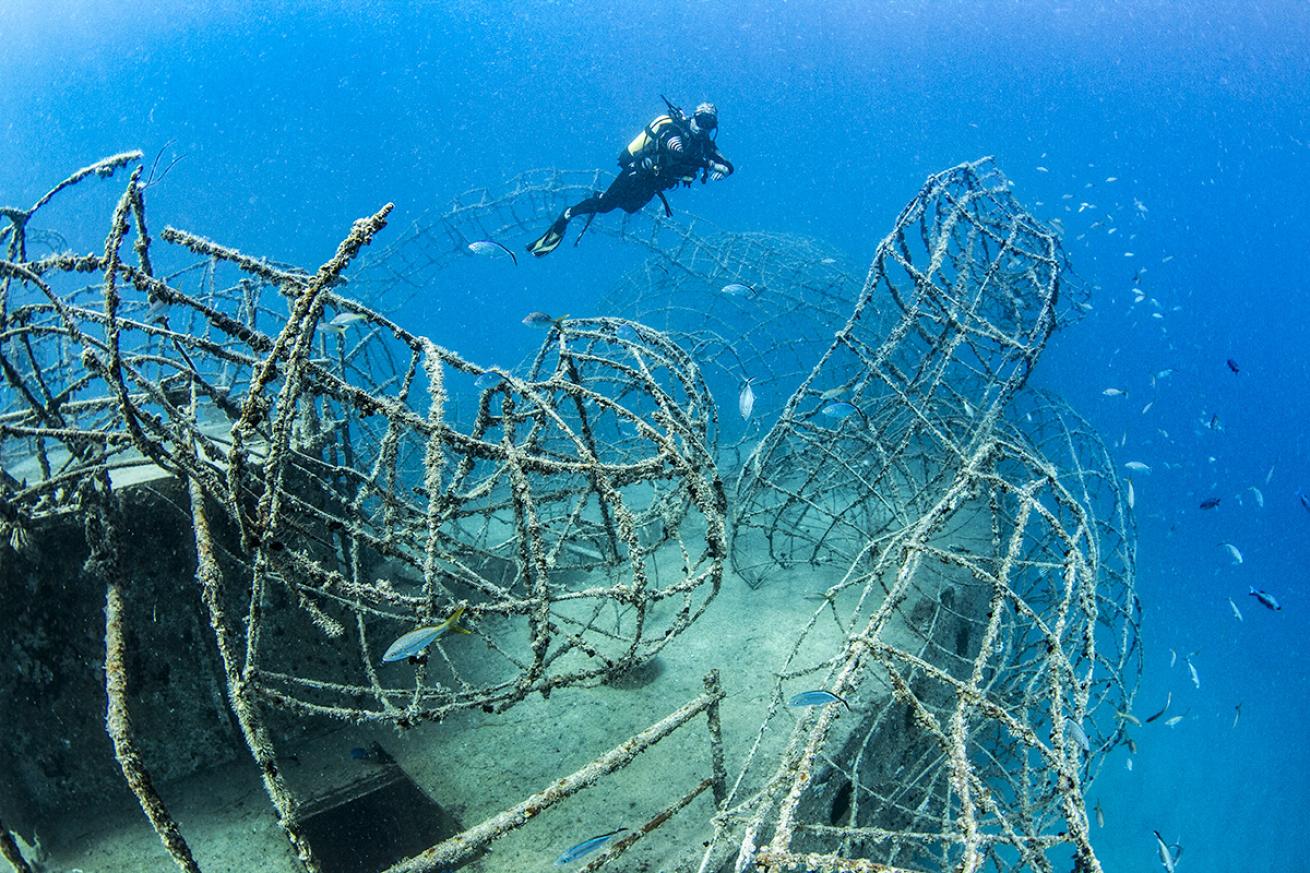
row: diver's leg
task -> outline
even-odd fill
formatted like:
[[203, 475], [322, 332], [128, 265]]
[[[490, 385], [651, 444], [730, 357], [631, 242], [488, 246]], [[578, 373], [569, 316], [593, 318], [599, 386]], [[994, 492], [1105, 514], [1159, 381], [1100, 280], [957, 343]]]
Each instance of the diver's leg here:
[[635, 173], [621, 173], [604, 192], [595, 194], [566, 209], [561, 214], [542, 236], [528, 246], [527, 250], [535, 256], [541, 257], [553, 251], [563, 239], [569, 221], [580, 215], [588, 215], [588, 226], [596, 214], [604, 214], [618, 208], [627, 209], [635, 189], [643, 187]]
[[[578, 207], [576, 206], [565, 209], [542, 235], [526, 247], [528, 252], [537, 257], [541, 257], [553, 251], [562, 240], [568, 224]], [[584, 201], [581, 206], [589, 201]], [[587, 198], [591, 200], [596, 198]]]

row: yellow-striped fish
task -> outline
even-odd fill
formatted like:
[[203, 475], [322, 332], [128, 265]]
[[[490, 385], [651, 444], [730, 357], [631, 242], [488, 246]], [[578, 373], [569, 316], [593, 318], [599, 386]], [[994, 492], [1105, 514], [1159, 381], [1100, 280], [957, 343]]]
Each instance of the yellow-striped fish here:
[[444, 621], [439, 624], [418, 628], [403, 635], [392, 643], [382, 657], [383, 664], [407, 659], [419, 654], [436, 640], [451, 632], [465, 634], [469, 634], [473, 632], [459, 623], [466, 607], [461, 605]]

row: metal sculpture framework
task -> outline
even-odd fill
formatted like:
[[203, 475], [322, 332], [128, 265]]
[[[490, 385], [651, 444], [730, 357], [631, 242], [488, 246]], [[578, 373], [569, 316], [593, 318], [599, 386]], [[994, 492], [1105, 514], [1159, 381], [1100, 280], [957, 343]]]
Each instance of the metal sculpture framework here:
[[[234, 710], [288, 834], [305, 863], [312, 863], [260, 709], [268, 704], [303, 714], [411, 725], [463, 709], [504, 710], [531, 693], [620, 675], [655, 653], [703, 613], [719, 588], [726, 549], [724, 498], [709, 449], [714, 413], [693, 361], [659, 333], [615, 320], [556, 323], [526, 378], [479, 367], [335, 291], [348, 264], [384, 225], [390, 206], [357, 223], [334, 257], [313, 275], [288, 270], [172, 228], [162, 238], [203, 263], [167, 277], [156, 274], [138, 165], [117, 204], [103, 255], [53, 254], [27, 261], [25, 223], [51, 199], [10, 217], [0, 269], [0, 361], [13, 391], [0, 418], [6, 461], [30, 455], [27, 470], [4, 479], [4, 526], [15, 549], [45, 516], [77, 510], [88, 513], [93, 560], [109, 585], [106, 634], [110, 727], [125, 774], [180, 865], [195, 867], [132, 747], [123, 654], [122, 599], [125, 538], [115, 512], [115, 474], [149, 464], [188, 482], [200, 587], [226, 672]], [[440, 623], [459, 609], [472, 638], [437, 642], [412, 666], [378, 664], [387, 642], [418, 626]], [[467, 428], [448, 417], [449, 394], [458, 380], [478, 401]], [[299, 653], [314, 638], [339, 648], [343, 656], [311, 668]], [[140, 159], [126, 153], [79, 172], [72, 180], [110, 175]], [[217, 522], [238, 531], [237, 553], [216, 542]], [[87, 272], [103, 276], [97, 286], [59, 289]], [[201, 293], [183, 292], [178, 277], [203, 276]], [[215, 279], [229, 265], [244, 275], [224, 288]], [[134, 235], [135, 264], [120, 254]], [[244, 602], [244, 615], [231, 615], [233, 599]]]
[[[424, 289], [476, 239], [505, 237], [536, 226], [570, 199], [604, 186], [602, 174], [527, 173], [499, 195], [475, 190], [367, 259], [359, 255], [386, 223], [389, 207], [356, 224], [334, 257], [314, 274], [265, 261], [170, 227], [160, 235], [186, 263], [166, 274], [148, 231], [139, 165], [117, 203], [102, 253], [74, 255], [30, 227], [52, 197], [87, 178], [111, 176], [140, 162], [131, 152], [81, 170], [27, 210], [1, 210], [0, 365], [11, 389], [0, 415], [0, 533], [18, 550], [47, 516], [84, 511], [93, 564], [106, 581], [106, 681], [116, 758], [157, 832], [182, 869], [198, 869], [134, 746], [121, 602], [125, 583], [116, 495], [143, 465], [186, 481], [199, 584], [238, 721], [288, 838], [306, 867], [314, 866], [263, 710], [408, 725], [475, 707], [502, 713], [530, 694], [617, 677], [665, 647], [709, 608], [729, 565], [749, 586], [777, 585], [817, 603], [774, 631], [791, 636], [752, 743], [740, 752], [722, 746], [717, 677], [703, 694], [553, 787], [392, 869], [412, 873], [455, 866], [565, 797], [608, 777], [702, 712], [710, 725], [710, 763], [699, 785], [583, 868], [596, 871], [711, 788], [715, 807], [706, 846], [665, 858], [672, 870], [1055, 871], [1070, 858], [1076, 870], [1097, 871], [1082, 793], [1124, 731], [1141, 668], [1131, 519], [1106, 449], [1091, 427], [1056, 398], [1024, 387], [1055, 325], [1075, 311], [1058, 238], [1017, 204], [1003, 175], [986, 159], [930, 177], [880, 245], [862, 288], [822, 244], [781, 235], [724, 233], [646, 213], [594, 227], [649, 254], [611, 293], [612, 316], [555, 322], [536, 355], [516, 372], [484, 367], [407, 331], [381, 312], [397, 282]], [[727, 494], [715, 471], [720, 414], [713, 398], [747, 380], [762, 387], [751, 427], [733, 436], [744, 459]], [[462, 607], [473, 635], [439, 639], [411, 664], [378, 664], [385, 643], [413, 627], [444, 622]], [[811, 711], [787, 706], [790, 693], [824, 687], [845, 701]], [[330, 641], [341, 656], [309, 667], [294, 658], [304, 640]]]

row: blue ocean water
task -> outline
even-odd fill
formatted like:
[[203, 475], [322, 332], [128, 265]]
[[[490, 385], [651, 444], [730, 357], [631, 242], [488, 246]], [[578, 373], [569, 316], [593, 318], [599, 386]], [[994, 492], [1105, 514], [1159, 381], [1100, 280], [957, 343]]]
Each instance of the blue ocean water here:
[[[395, 200], [398, 227], [470, 187], [495, 186], [529, 167], [612, 168], [616, 153], [668, 97], [689, 106], [708, 98], [720, 107], [720, 146], [739, 169], [729, 181], [672, 193], [671, 204], [733, 230], [793, 231], [827, 240], [863, 263], [927, 174], [991, 153], [1038, 216], [1062, 220], [1076, 274], [1093, 289], [1091, 314], [1055, 339], [1033, 380], [1066, 396], [1100, 428], [1121, 462], [1143, 461], [1153, 472], [1135, 478], [1146, 663], [1137, 712], [1151, 713], [1171, 691], [1179, 725], [1143, 727], [1131, 773], [1120, 748], [1092, 790], [1107, 814], [1097, 847], [1107, 871], [1154, 869], [1153, 828], [1184, 845], [1183, 870], [1303, 870], [1304, 808], [1310, 797], [1307, 757], [1310, 516], [1294, 494], [1310, 484], [1306, 341], [1310, 263], [1310, 7], [1289, 1], [1204, 8], [1162, 3], [545, 3], [406, 4], [385, 2], [129, 4], [11, 0], [0, 8], [0, 203], [27, 205], [70, 170], [129, 147], [187, 155], [152, 193], [153, 214], [241, 249], [308, 266], [326, 261], [352, 220]], [[442, 299], [413, 299], [403, 318], [445, 345], [509, 365], [541, 338], [518, 325], [529, 309], [583, 315], [624, 264], [592, 240], [506, 274], [490, 263], [472, 262]], [[1285, 609], [1270, 613], [1246, 595], [1250, 586], [1274, 592]], [[1238, 545], [1246, 560], [1234, 566], [1222, 542]], [[1189, 653], [1201, 683], [1195, 688], [1183, 662]]]

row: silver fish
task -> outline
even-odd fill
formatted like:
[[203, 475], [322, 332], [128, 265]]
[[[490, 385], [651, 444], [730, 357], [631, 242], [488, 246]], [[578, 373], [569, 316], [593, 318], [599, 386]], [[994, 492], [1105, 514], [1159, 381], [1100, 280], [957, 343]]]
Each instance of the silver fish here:
[[534, 311], [529, 313], [522, 319], [521, 323], [527, 326], [544, 328], [555, 324], [558, 320], [544, 312], [538, 311]]
[[1104, 828], [1105, 822], [1104, 814], [1098, 797], [1094, 809], [1095, 819], [1099, 828]]
[[483, 256], [492, 255], [503, 252], [509, 256], [514, 264], [517, 265], [517, 258], [513, 251], [502, 244], [491, 240], [478, 240], [467, 244], [467, 250], [474, 254]]
[[1189, 657], [1186, 661], [1194, 686], [1198, 689], [1200, 688], [1200, 682], [1198, 672]]
[[1146, 724], [1152, 723], [1162, 717], [1169, 710], [1172, 700], [1172, 692], [1169, 691], [1164, 705], [1159, 711], [1145, 719]]
[[1280, 611], [1281, 607], [1274, 596], [1263, 590], [1258, 591], [1252, 587], [1250, 587], [1249, 595], [1254, 597], [1263, 605], [1267, 608], [1273, 611]]
[[1124, 467], [1129, 470], [1150, 475], [1151, 470], [1150, 466], [1142, 462], [1136, 461], [1125, 462]]
[[342, 312], [337, 315], [326, 323], [330, 326], [342, 328], [363, 320], [366, 317], [361, 314], [354, 312]]
[[1241, 715], [1242, 703], [1235, 704], [1234, 716], [1232, 724], [1232, 728], [1237, 728]]
[[419, 628], [402, 635], [389, 646], [382, 658], [383, 664], [404, 660], [418, 655], [435, 641], [450, 632], [468, 634], [473, 632], [460, 623], [465, 610], [465, 606], [460, 606], [445, 620], [438, 624]]
[[1170, 656], [1171, 654], [1170, 663], [1171, 670], [1176, 664], [1177, 655], [1176, 650], [1170, 647]]
[[851, 709], [847, 701], [839, 696], [824, 690], [814, 690], [796, 693], [788, 701], [788, 705], [795, 707], [821, 706], [836, 702], [842, 703], [848, 711]]
[[628, 829], [620, 828], [611, 832], [587, 839], [566, 850], [554, 862], [556, 866], [562, 866], [571, 863], [588, 854], [597, 850], [617, 836]]
[[1184, 719], [1184, 715], [1176, 715], [1166, 720], [1164, 723], [1167, 727], [1173, 728]]
[[1127, 396], [1127, 390], [1118, 388], [1112, 387], [1104, 389], [1102, 393], [1104, 396], [1111, 397]]
[[739, 413], [743, 420], [748, 420], [752, 414], [756, 399], [749, 379], [743, 383], [739, 392], [738, 403]]
[[1264, 508], [1264, 496], [1258, 487], [1254, 486], [1249, 486], [1248, 490], [1251, 491], [1254, 498], [1259, 508]]
[[1088, 738], [1083, 729], [1073, 718], [1066, 717], [1064, 721], [1064, 729], [1084, 753], [1090, 753], [1091, 748]]
[[1241, 612], [1230, 596], [1228, 600], [1234, 616], [1240, 623], [1244, 620]]
[[857, 407], [848, 401], [838, 400], [827, 402], [819, 411], [820, 414], [828, 418], [838, 420], [843, 420], [852, 414], [858, 411]]
[[1135, 507], [1135, 492], [1132, 480], [1130, 477], [1127, 481], [1127, 504], [1130, 510]]
[[1182, 854], [1183, 850], [1181, 846], [1176, 844], [1172, 846], [1166, 843], [1158, 831], [1153, 831], [1157, 844], [1160, 860], [1166, 873], [1175, 873], [1176, 865]]
[[752, 287], [741, 283], [731, 283], [725, 285], [721, 288], [721, 292], [729, 296], [738, 297], [754, 297], [756, 293]]
[[1243, 557], [1241, 552], [1232, 543], [1221, 543], [1220, 545], [1224, 547], [1232, 558], [1234, 565], [1239, 565], [1243, 563]]

